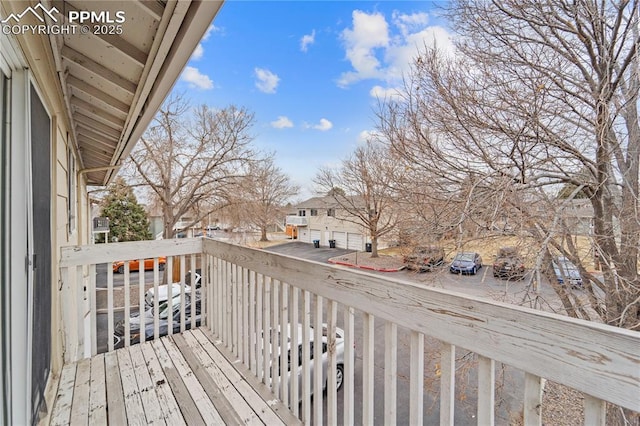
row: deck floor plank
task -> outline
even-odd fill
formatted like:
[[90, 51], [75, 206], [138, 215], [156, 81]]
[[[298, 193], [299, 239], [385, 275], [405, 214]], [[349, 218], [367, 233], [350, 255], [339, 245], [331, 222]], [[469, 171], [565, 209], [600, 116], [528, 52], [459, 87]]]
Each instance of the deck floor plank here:
[[207, 393], [226, 424], [241, 424], [257, 426], [264, 424], [241, 396], [220, 371], [195, 339], [189, 331], [178, 335], [174, 335], [173, 339], [187, 362]]
[[195, 375], [188, 365], [181, 353], [175, 344], [172, 338], [162, 339], [163, 344], [175, 367], [185, 384], [203, 418], [208, 425], [213, 424], [224, 424], [224, 420], [220, 415]]
[[89, 418], [89, 424], [93, 426], [101, 426], [107, 424], [107, 408], [106, 391], [105, 368], [105, 362], [104, 355], [100, 354], [91, 359], [90, 397]]
[[104, 354], [105, 364], [106, 387], [107, 393], [107, 405], [108, 423], [112, 425], [125, 425], [127, 422], [121, 378], [119, 371], [119, 365], [116, 351]]
[[144, 410], [141, 397], [131, 359], [129, 348], [116, 351], [118, 358], [124, 398], [124, 403], [127, 415], [127, 421], [129, 425], [146, 425], [147, 421]]
[[141, 349], [149, 372], [150, 377], [154, 385], [165, 421], [168, 425], [179, 426], [186, 425], [185, 421], [164, 373], [151, 343], [146, 343], [141, 345]]
[[179, 407], [185, 422], [189, 425], [204, 425], [206, 424], [187, 388], [171, 359], [167, 353], [161, 340], [154, 340], [152, 344], [160, 365]]
[[65, 365], [62, 370], [49, 425], [87, 424], [92, 426], [113, 425], [117, 426], [155, 424], [177, 426], [234, 424], [252, 426], [301, 424], [257, 379], [253, 381], [249, 370], [233, 363], [235, 359], [229, 352], [215, 344], [215, 339], [208, 329], [199, 328], [145, 343], [130, 346]]
[[193, 334], [208, 354], [221, 369], [228, 379], [249, 404], [264, 423], [268, 425], [289, 424], [299, 424], [299, 422], [283, 405], [277, 406], [269, 405], [266, 401], [255, 389], [261, 385], [256, 380], [254, 384], [249, 384], [245, 379], [213, 343], [215, 339], [213, 335], [207, 330], [203, 328], [199, 328], [193, 331]]
[[75, 380], [77, 365], [78, 364], [74, 363], [65, 365], [62, 370], [59, 385], [51, 418], [50, 423], [53, 426], [69, 425], [71, 415], [72, 401], [74, 393]]
[[147, 365], [141, 350], [141, 344], [133, 345], [129, 348], [132, 364], [135, 374], [146, 418], [149, 425], [153, 424], [166, 425], [164, 417], [154, 385], [151, 379]]
[[70, 425], [86, 425], [88, 421], [89, 411], [90, 381], [91, 359], [85, 358], [78, 362], [77, 366], [75, 382], [75, 386], [72, 405]]

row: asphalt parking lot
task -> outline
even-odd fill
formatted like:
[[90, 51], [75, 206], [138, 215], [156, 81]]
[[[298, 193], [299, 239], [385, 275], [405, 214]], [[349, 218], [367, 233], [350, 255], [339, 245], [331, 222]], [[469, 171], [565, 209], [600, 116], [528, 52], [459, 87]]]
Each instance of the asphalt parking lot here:
[[315, 248], [313, 244], [296, 241], [294, 241], [264, 248], [265, 251], [286, 255], [319, 262], [325, 263], [331, 258], [353, 252], [352, 250], [325, 247]]

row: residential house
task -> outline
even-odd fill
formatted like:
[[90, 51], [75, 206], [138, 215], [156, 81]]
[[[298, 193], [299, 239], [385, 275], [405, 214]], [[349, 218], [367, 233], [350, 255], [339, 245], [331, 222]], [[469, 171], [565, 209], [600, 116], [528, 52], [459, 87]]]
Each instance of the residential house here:
[[311, 198], [298, 204], [294, 208], [297, 212], [297, 216], [293, 215], [286, 216], [286, 225], [297, 226], [298, 240], [310, 243], [318, 239], [321, 246], [329, 246], [329, 240], [334, 240], [337, 248], [343, 248], [360, 251], [365, 250], [365, 245], [368, 240], [368, 233], [365, 227], [358, 223], [357, 217], [350, 214], [331, 196], [324, 196]]
[[562, 205], [562, 217], [568, 229], [571, 230], [572, 235], [589, 236], [593, 235], [593, 226], [594, 214], [593, 207], [589, 199], [574, 199], [569, 201], [566, 205]]

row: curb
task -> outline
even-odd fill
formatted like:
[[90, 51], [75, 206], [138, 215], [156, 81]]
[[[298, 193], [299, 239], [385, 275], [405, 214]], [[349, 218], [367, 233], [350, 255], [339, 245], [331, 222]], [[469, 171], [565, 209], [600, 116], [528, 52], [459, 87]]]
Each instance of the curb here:
[[369, 266], [363, 265], [358, 265], [346, 262], [329, 259], [327, 263], [355, 268], [380, 272], [398, 272], [404, 269], [405, 265], [398, 268], [377, 268]]

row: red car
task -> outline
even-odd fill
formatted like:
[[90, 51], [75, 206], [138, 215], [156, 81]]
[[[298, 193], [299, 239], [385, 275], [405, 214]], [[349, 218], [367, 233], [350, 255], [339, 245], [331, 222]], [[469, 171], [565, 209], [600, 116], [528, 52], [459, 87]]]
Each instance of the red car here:
[[[117, 273], [124, 273], [125, 265], [125, 261], [118, 261], [113, 263], [113, 271]], [[144, 270], [153, 270], [154, 266], [154, 258], [144, 259]], [[135, 272], [139, 271], [139, 260], [132, 260], [128, 262], [130, 271]], [[163, 271], [166, 263], [166, 257], [159, 257], [158, 260], [159, 266], [159, 270]]]

